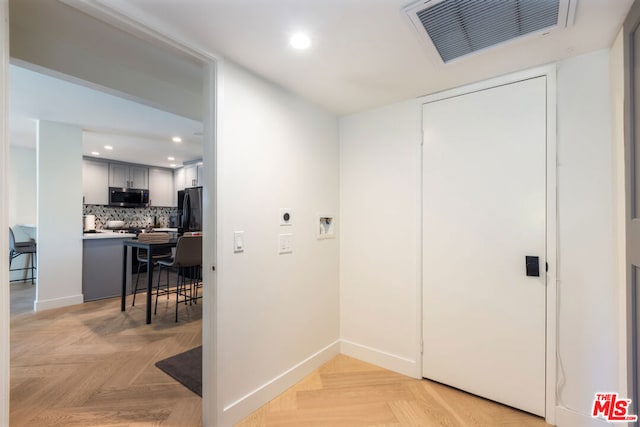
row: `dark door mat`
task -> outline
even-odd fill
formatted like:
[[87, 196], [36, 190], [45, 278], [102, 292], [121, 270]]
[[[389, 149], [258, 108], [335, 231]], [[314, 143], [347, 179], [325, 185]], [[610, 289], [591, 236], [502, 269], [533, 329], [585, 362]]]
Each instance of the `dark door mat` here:
[[190, 350], [157, 362], [155, 365], [160, 369], [179, 382], [193, 392], [202, 397], [202, 345]]

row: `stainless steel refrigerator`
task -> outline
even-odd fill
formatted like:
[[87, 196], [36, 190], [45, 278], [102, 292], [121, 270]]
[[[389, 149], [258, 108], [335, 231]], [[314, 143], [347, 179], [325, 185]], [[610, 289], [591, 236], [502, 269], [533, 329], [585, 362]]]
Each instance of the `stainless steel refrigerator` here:
[[179, 220], [178, 233], [202, 231], [202, 187], [192, 187], [179, 191], [178, 192], [178, 210]]

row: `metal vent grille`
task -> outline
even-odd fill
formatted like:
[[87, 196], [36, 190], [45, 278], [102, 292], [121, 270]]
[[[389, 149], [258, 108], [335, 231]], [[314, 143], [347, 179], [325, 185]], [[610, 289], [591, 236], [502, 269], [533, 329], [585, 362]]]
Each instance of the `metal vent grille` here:
[[442, 59], [445, 63], [457, 58], [473, 53], [518, 37], [548, 29], [558, 24], [559, 10], [559, 0], [445, 0], [426, 8], [421, 8], [414, 12], [430, 38]]

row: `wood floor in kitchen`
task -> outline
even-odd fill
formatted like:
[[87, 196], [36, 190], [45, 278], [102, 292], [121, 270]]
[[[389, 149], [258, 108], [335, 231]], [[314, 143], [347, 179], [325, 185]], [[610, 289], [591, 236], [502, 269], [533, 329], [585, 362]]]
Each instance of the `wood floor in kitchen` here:
[[[159, 304], [159, 312], [151, 325], [144, 324], [144, 303], [131, 309], [129, 301], [126, 313], [120, 313], [118, 298], [37, 313], [11, 312], [11, 377], [10, 418], [12, 426], [201, 426], [202, 400], [155, 367], [155, 362], [201, 344], [201, 305], [182, 310], [179, 323], [174, 323], [172, 302]], [[477, 427], [484, 426], [542, 427], [547, 425], [542, 419], [430, 381], [413, 379], [343, 355], [339, 355], [239, 423], [238, 427], [284, 426], [342, 427], [371, 426], [385, 427], [422, 426]], [[12, 287], [28, 294], [28, 287]]]
[[[151, 326], [145, 324], [144, 293], [138, 293], [136, 306], [132, 308], [130, 299], [125, 313], [120, 312], [120, 298], [113, 298], [64, 308], [32, 313], [22, 309], [12, 311], [10, 345], [10, 426], [137, 426], [154, 425], [201, 426], [202, 399], [154, 366], [156, 362], [202, 344], [202, 306], [181, 307], [179, 323], [175, 323], [175, 306], [172, 301], [160, 300], [157, 315], [153, 317]], [[25, 293], [24, 285], [12, 284], [12, 290]]]

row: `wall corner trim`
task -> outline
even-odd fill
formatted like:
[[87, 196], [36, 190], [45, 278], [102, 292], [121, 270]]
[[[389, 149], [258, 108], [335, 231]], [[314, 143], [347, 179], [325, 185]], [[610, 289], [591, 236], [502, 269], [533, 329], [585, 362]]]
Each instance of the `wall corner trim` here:
[[[556, 408], [555, 425], [562, 427], [602, 427], [611, 425], [612, 424], [602, 419], [592, 417], [588, 415], [581, 414], [565, 407], [557, 406]], [[621, 426], [625, 426], [627, 424], [622, 422]]]
[[225, 426], [232, 425], [241, 420], [259, 408], [267, 402], [282, 393], [328, 361], [340, 353], [340, 340], [336, 340], [280, 374], [274, 378], [237, 400], [225, 406], [223, 410], [221, 425]]
[[340, 342], [340, 347], [341, 353], [401, 374], [417, 379], [421, 378], [420, 365], [417, 360], [412, 360], [374, 348], [342, 339]]

